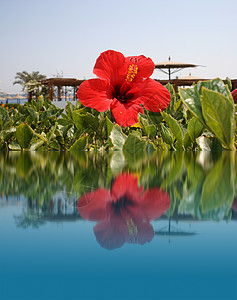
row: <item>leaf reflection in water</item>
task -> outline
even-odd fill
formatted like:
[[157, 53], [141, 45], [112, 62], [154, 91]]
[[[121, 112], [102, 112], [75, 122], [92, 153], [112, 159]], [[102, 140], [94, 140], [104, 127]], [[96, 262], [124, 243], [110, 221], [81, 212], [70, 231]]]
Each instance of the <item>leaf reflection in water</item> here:
[[126, 243], [132, 243], [143, 244], [152, 240], [154, 236], [154, 230], [150, 223], [150, 221], [158, 218], [168, 210], [170, 205], [170, 199], [168, 194], [164, 191], [158, 188], [152, 188], [146, 191], [143, 191], [143, 187], [138, 187], [138, 179], [133, 174], [123, 173], [118, 175], [112, 185], [110, 190], [100, 188], [92, 192], [84, 194], [78, 201], [77, 205], [80, 215], [85, 219], [98, 222], [94, 227], [94, 233], [99, 244], [103, 247], [110, 250], [121, 247]]
[[[154, 152], [152, 155], [132, 158], [121, 151], [103, 152], [89, 152], [75, 151], [71, 153], [49, 152], [25, 152], [0, 152], [0, 207], [6, 206], [10, 203], [17, 205], [24, 203], [21, 215], [16, 217], [16, 224], [22, 228], [32, 227], [37, 228], [48, 222], [61, 222], [81, 220], [81, 216], [89, 220], [94, 220], [98, 222], [95, 229], [98, 240], [105, 243], [116, 234], [120, 239], [120, 245], [127, 243], [145, 243], [152, 239], [153, 231], [149, 222], [165, 212], [164, 218], [181, 220], [187, 216], [196, 220], [209, 220], [216, 221], [236, 219], [237, 178], [236, 153], [232, 151], [212, 152], [201, 151], [197, 152], [169, 151]], [[167, 206], [162, 204], [162, 198], [167, 199]], [[77, 204], [81, 215], [78, 214]]]

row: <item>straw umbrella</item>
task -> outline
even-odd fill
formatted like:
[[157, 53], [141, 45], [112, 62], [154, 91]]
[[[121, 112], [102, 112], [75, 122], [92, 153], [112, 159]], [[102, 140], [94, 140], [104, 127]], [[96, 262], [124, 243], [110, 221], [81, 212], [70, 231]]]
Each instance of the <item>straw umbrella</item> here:
[[198, 65], [187, 63], [178, 62], [172, 61], [170, 57], [169, 56], [168, 61], [162, 62], [155, 65], [155, 68], [158, 69], [164, 73], [169, 75], [169, 81], [171, 78], [171, 74], [175, 73], [185, 68], [193, 68], [198, 66], [200, 65]]

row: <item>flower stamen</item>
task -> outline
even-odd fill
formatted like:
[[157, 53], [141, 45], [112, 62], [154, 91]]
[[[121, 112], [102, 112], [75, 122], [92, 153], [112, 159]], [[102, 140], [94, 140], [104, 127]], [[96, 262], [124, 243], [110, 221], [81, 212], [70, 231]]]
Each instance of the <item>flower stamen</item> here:
[[132, 65], [129, 65], [128, 70], [126, 77], [125, 81], [126, 80], [128, 82], [132, 82], [136, 75], [137, 75], [138, 71], [138, 66], [134, 64], [130, 64]]

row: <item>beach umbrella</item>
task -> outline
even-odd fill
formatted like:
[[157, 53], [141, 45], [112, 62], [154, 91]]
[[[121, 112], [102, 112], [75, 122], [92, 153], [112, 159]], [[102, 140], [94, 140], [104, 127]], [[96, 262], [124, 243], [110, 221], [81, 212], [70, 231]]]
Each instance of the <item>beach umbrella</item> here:
[[18, 94], [14, 97], [17, 99], [26, 99], [28, 98], [22, 95]]
[[185, 63], [172, 61], [170, 57], [169, 57], [168, 61], [163, 62], [155, 64], [155, 68], [158, 69], [164, 73], [169, 75], [169, 81], [171, 78], [171, 74], [175, 73], [185, 68], [193, 68], [198, 66], [200, 65], [197, 65], [189, 63]]
[[6, 98], [9, 99], [15, 99], [15, 97], [10, 95], [11, 94], [7, 94]]

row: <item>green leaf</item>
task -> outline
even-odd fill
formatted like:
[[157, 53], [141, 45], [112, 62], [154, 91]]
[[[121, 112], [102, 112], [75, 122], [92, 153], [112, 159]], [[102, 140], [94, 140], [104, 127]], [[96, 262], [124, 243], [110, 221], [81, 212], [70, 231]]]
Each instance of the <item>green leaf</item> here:
[[30, 151], [34, 151], [40, 148], [44, 143], [44, 141], [42, 140], [38, 140], [34, 142], [33, 142], [30, 147], [29, 149]]
[[124, 144], [123, 148], [123, 152], [127, 161], [132, 165], [133, 163], [137, 164], [142, 157], [144, 157], [144, 156], [146, 152], [146, 141], [141, 139], [140, 133], [136, 131], [129, 134]]
[[35, 123], [36, 125], [39, 120], [39, 115], [37, 111], [31, 107], [27, 107], [27, 109], [30, 115], [31, 116], [34, 123]]
[[127, 137], [122, 131], [121, 127], [116, 124], [113, 128], [110, 135], [111, 140], [114, 146], [114, 149], [117, 150], [122, 150], [123, 148], [123, 146]]
[[179, 88], [179, 93], [180, 97], [184, 104], [199, 121], [204, 125], [205, 125], [204, 117], [203, 116], [202, 111], [202, 107], [201, 102], [200, 95], [197, 90], [195, 86], [188, 88]]
[[73, 112], [73, 120], [77, 129], [82, 130], [87, 130], [87, 132], [97, 132], [99, 125], [99, 121], [98, 117], [91, 114], [87, 112], [88, 113], [81, 113], [81, 111], [80, 110], [76, 110], [74, 111]]
[[216, 137], [210, 137], [202, 136], [198, 138], [197, 137], [196, 141], [198, 145], [200, 150], [205, 151], [211, 151], [216, 150], [214, 151], [220, 150], [221, 152], [222, 148], [222, 147], [219, 141]]
[[141, 139], [141, 137], [139, 133], [137, 132], [133, 132], [129, 134], [123, 146], [123, 151], [126, 151], [130, 153], [136, 153], [145, 151], [146, 147], [146, 141]]
[[145, 126], [145, 131], [149, 138], [153, 139], [156, 135], [157, 131], [157, 129], [155, 125], [153, 124], [151, 125], [149, 125]]
[[226, 97], [230, 100], [232, 99], [230, 91], [227, 85], [225, 85], [223, 81], [219, 78], [217, 78], [215, 79], [206, 81], [202, 81], [198, 82], [195, 88], [197, 92], [200, 96], [202, 95], [202, 91], [203, 87], [210, 90], [215, 91], [222, 94], [222, 95]]
[[139, 114], [138, 117], [139, 124], [140, 124], [143, 130], [145, 130], [145, 127], [149, 125], [149, 121], [147, 117], [148, 116], [146, 116]]
[[188, 123], [188, 133], [190, 137], [192, 142], [194, 142], [196, 138], [200, 136], [202, 133], [204, 129], [204, 128], [203, 124], [196, 118], [194, 116]]
[[219, 139], [222, 144], [224, 148], [231, 150], [235, 150], [234, 141], [235, 124], [234, 121], [234, 105], [233, 101], [231, 102], [228, 98], [217, 92], [209, 90], [203, 87], [202, 90], [202, 103], [203, 115], [206, 123], [211, 132]]
[[171, 146], [173, 146], [174, 139], [172, 134], [169, 129], [162, 124], [161, 125], [161, 135], [165, 143], [166, 143]]
[[174, 112], [175, 105], [176, 101], [176, 95], [175, 91], [173, 87], [170, 83], [167, 83], [165, 86], [169, 92], [171, 97], [171, 100], [168, 107], [166, 111], [170, 114]]
[[187, 131], [184, 136], [184, 138], [183, 142], [185, 150], [187, 150], [191, 148], [192, 146], [192, 141], [189, 134], [188, 133]]
[[69, 151], [78, 150], [85, 150], [87, 145], [87, 137], [85, 136], [86, 137], [82, 137], [75, 141], [75, 143], [70, 147]]
[[178, 122], [172, 116], [167, 114], [164, 112], [161, 113], [167, 124], [171, 130], [173, 134], [177, 141], [177, 142], [181, 147], [182, 149], [183, 141], [183, 134], [180, 126]]
[[4, 128], [4, 123], [5, 125], [8, 121], [9, 123], [9, 116], [7, 110], [2, 107], [0, 107], [0, 116], [2, 120], [3, 126]]
[[56, 150], [60, 150], [60, 146], [57, 140], [56, 139], [51, 141], [50, 140], [49, 147], [51, 149]]
[[153, 152], [157, 150], [157, 148], [154, 144], [153, 142], [147, 141], [146, 151], [148, 154]]
[[9, 149], [12, 150], [21, 150], [21, 146], [16, 142], [15, 141], [11, 141], [8, 146]]
[[109, 120], [107, 116], [106, 117], [106, 121], [107, 135], [109, 137], [113, 128], [113, 123]]
[[150, 112], [152, 111], [147, 111], [148, 116], [150, 120], [150, 121], [156, 125], [158, 125], [162, 122], [163, 118], [161, 114], [160, 113]]
[[25, 123], [24, 123], [20, 125], [16, 128], [16, 136], [17, 140], [21, 147], [21, 148], [26, 149], [29, 145], [33, 136], [33, 131], [29, 125]]

